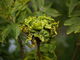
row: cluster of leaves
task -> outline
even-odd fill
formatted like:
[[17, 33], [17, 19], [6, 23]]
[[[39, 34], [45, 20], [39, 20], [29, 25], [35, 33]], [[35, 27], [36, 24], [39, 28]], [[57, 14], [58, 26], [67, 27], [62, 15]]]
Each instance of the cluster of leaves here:
[[28, 30], [24, 31], [28, 33], [27, 40], [31, 40], [32, 38], [32, 36], [37, 37], [42, 41], [45, 42], [43, 41], [48, 41], [50, 37], [52, 37], [56, 35], [57, 34], [56, 30], [58, 26], [58, 23], [56, 22], [55, 21], [53, 18], [45, 16], [40, 16], [36, 17], [30, 17], [26, 19], [25, 18], [24, 26], [27, 26], [25, 28]]
[[1, 0], [0, 3], [0, 26], [3, 28], [0, 28], [1, 34], [0, 34], [2, 37], [1, 41], [2, 40], [5, 40], [6, 38], [10, 38], [8, 39], [12, 38], [17, 39], [20, 33], [20, 29], [19, 26], [20, 24], [24, 19], [27, 15], [26, 16], [27, 12], [27, 7], [26, 7], [28, 2], [30, 1], [28, 0], [17, 0], [19, 1], [15, 0]]
[[80, 1], [78, 0], [70, 0], [67, 4], [69, 8], [69, 19], [66, 20], [64, 24], [65, 26], [69, 26], [67, 33], [68, 34], [73, 33], [71, 32], [78, 33], [80, 32]]
[[[16, 49], [16, 50], [14, 54], [9, 54], [9, 53], [8, 49], [10, 44], [9, 45], [9, 40], [12, 39], [13, 39], [17, 42], [15, 43], [19, 44], [18, 41], [18, 36], [19, 36], [21, 32], [20, 27], [20, 23], [22, 23], [22, 22], [27, 15], [26, 16], [27, 12], [28, 14], [27, 5], [30, 0], [0, 0], [0, 59], [7, 60], [13, 60], [11, 59], [15, 60], [17, 59], [14, 57], [18, 56], [18, 59], [17, 60], [21, 60], [20, 57], [19, 51], [21, 50], [16, 51], [18, 50]], [[18, 49], [19, 47], [17, 44], [18, 48], [17, 46]], [[5, 46], [2, 46], [3, 45]]]
[[39, 16], [45, 14], [49, 16], [56, 17], [60, 16], [61, 15], [57, 9], [51, 8], [51, 7], [53, 3], [54, 2], [51, 2], [47, 0], [31, 0], [30, 3], [32, 3], [28, 5], [28, 11], [31, 13], [29, 14], [35, 16], [35, 15]]

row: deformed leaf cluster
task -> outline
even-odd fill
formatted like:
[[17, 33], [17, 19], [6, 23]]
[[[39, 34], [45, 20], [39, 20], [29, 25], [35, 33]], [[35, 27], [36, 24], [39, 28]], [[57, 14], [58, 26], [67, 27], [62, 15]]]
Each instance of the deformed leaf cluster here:
[[[43, 15], [44, 16], [33, 17], [29, 17], [26, 19], [25, 20], [24, 25], [26, 26], [26, 30], [28, 30], [27, 33], [28, 37], [27, 35], [27, 40], [28, 40], [32, 39], [32, 36], [37, 37], [42, 41], [45, 42], [43, 41], [48, 41], [49, 39], [50, 38], [56, 35], [57, 34], [56, 30], [58, 26], [58, 23], [56, 22], [55, 21], [53, 18]], [[26, 32], [26, 31], [25, 30], [25, 32]], [[30, 39], [28, 39], [28, 38], [29, 38]]]

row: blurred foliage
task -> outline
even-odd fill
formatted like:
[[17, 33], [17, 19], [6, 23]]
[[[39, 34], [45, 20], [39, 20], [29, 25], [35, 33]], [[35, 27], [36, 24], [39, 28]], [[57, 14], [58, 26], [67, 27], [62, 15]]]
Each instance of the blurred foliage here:
[[[43, 41], [40, 46], [41, 58], [43, 60], [80, 60], [80, 0], [0, 0], [0, 60], [22, 60], [20, 54], [20, 45], [18, 40], [20, 39], [22, 40], [22, 44], [24, 47], [24, 49], [23, 49], [25, 53], [24, 54], [24, 60], [35, 60], [37, 58], [36, 55], [36, 48], [32, 42], [31, 41], [32, 38], [31, 38], [34, 34], [37, 38], [38, 36], [42, 42]], [[18, 46], [17, 47], [16, 50], [12, 53], [11, 53], [8, 51], [10, 44], [14, 44], [9, 42], [12, 39], [16, 40], [15, 41], [14, 45]], [[50, 30], [52, 32], [50, 33]], [[53, 35], [49, 35], [51, 34], [52, 34]], [[36, 43], [35, 40], [34, 42]], [[57, 25], [58, 23], [58, 27]], [[57, 30], [57, 34], [56, 32]]]

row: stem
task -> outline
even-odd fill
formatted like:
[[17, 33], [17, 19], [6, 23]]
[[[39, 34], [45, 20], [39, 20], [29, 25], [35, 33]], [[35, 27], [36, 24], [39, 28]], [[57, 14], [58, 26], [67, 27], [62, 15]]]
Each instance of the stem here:
[[36, 52], [38, 59], [39, 60], [41, 60], [41, 56], [40, 49], [40, 42], [41, 42], [39, 38], [35, 38], [36, 40], [37, 48], [37, 52]]
[[18, 43], [19, 41], [20, 49], [20, 56], [21, 60], [24, 60], [24, 47], [21, 39], [19, 35]]
[[40, 47], [38, 43], [37, 48], [37, 52], [38, 60], [42, 60], [39, 58], [41, 57], [40, 54]]
[[76, 60], [77, 48], [76, 46], [74, 53], [73, 54], [72, 60]]
[[54, 56], [54, 60], [57, 60], [57, 57], [54, 50], [53, 52]]

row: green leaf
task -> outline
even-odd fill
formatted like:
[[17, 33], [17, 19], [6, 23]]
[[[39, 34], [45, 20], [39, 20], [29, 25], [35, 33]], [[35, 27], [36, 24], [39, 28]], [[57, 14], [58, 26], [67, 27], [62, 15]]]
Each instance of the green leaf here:
[[80, 31], [80, 24], [79, 26], [75, 25], [73, 25], [69, 27], [67, 31], [67, 34], [69, 34], [73, 32], [75, 33], [79, 33]]
[[68, 4], [69, 10], [69, 15], [71, 18], [71, 14], [73, 10], [78, 3], [80, 1], [76, 0], [68, 0]]
[[64, 22], [65, 27], [66, 26], [75, 25], [77, 24], [78, 25], [79, 24], [80, 26], [80, 17], [73, 17], [69, 19]]
[[48, 9], [43, 11], [47, 14], [47, 15], [55, 17], [57, 17], [61, 15], [62, 14], [58, 13], [60, 12], [55, 9], [51, 8]]
[[75, 17], [80, 16], [80, 10], [75, 10], [77, 11], [72, 11], [74, 12], [70, 15], [73, 17]]
[[80, 31], [80, 17], [73, 17], [65, 21], [64, 25], [66, 26], [70, 26], [69, 27], [67, 31], [67, 34], [69, 34], [73, 32], [75, 33], [79, 33]]
[[36, 13], [37, 9], [38, 9], [36, 0], [31, 0], [32, 4], [32, 7]]
[[71, 17], [75, 17], [80, 16], [80, 1], [79, 1], [74, 9], [71, 14]]
[[9, 37], [10, 38], [12, 38], [17, 39], [20, 33], [20, 29], [18, 25], [16, 24], [10, 24], [12, 25], [8, 25], [2, 32], [2, 40], [4, 40]]
[[42, 56], [42, 60], [51, 60], [51, 58], [47, 56]]
[[1, 36], [2, 34], [2, 41], [4, 41], [9, 34], [10, 32], [10, 27], [8, 26], [2, 31]]
[[17, 39], [20, 33], [20, 29], [18, 24], [13, 24], [9, 27], [11, 27], [11, 31], [12, 33], [11, 34], [14, 39]]
[[44, 5], [44, 2], [46, 1], [42, 0], [37, 0], [38, 6], [40, 10]]

